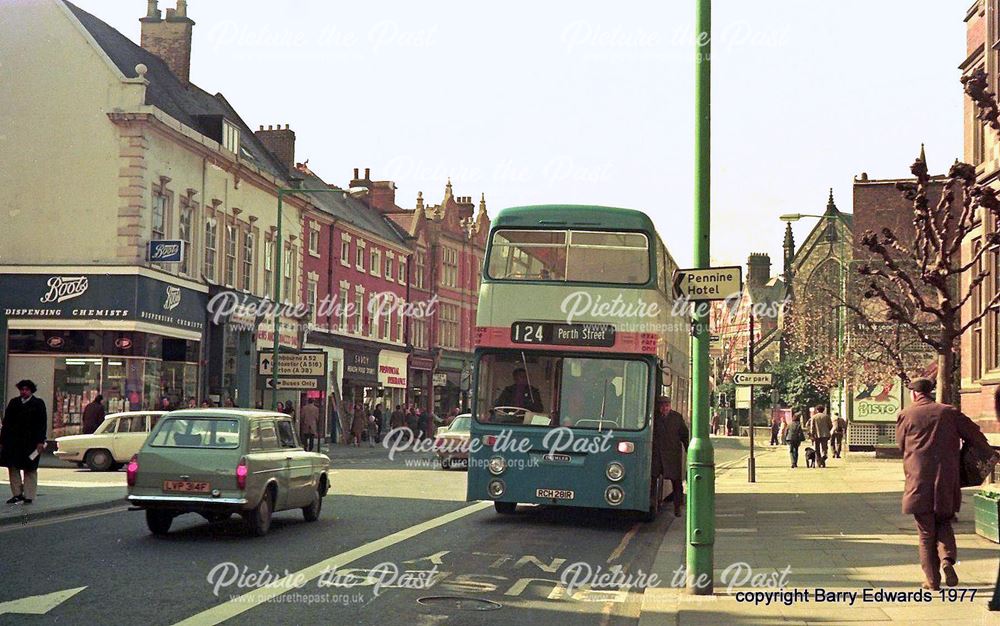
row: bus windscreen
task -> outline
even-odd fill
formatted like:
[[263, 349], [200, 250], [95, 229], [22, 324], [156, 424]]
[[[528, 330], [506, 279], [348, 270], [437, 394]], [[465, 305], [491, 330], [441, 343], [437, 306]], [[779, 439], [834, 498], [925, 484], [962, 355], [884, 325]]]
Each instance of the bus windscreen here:
[[573, 282], [591, 282], [613, 284], [645, 284], [649, 278], [650, 259], [648, 239], [643, 233], [629, 232], [501, 229], [494, 232], [486, 265], [488, 277], [495, 280]]
[[526, 355], [520, 351], [497, 354], [485, 354], [479, 359], [477, 404], [474, 417], [481, 423], [498, 424], [512, 424], [550, 428], [559, 426], [599, 430], [640, 430], [645, 428], [649, 385], [649, 369], [646, 362], [628, 359]]

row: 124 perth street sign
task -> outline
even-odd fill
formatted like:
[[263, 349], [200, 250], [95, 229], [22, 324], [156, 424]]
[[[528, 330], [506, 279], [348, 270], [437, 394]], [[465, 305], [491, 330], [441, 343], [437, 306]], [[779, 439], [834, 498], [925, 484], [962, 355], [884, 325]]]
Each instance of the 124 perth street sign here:
[[742, 292], [742, 268], [738, 266], [697, 269], [680, 269], [675, 273], [673, 282], [675, 293], [678, 297], [685, 298], [691, 301], [704, 301], [723, 300]]

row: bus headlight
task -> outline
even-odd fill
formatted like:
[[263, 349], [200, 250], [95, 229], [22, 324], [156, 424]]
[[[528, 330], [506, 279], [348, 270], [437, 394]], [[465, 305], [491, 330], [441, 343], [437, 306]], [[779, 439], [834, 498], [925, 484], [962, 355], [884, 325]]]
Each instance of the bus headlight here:
[[625, 472], [623, 465], [617, 462], [611, 462], [607, 467], [606, 474], [607, 478], [612, 481], [615, 482], [622, 480]]
[[496, 479], [489, 482], [488, 487], [488, 492], [491, 498], [498, 498], [502, 496], [505, 492], [505, 485], [503, 481], [498, 479]]
[[619, 486], [613, 485], [607, 488], [605, 492], [605, 498], [608, 503], [613, 506], [620, 505], [624, 499], [624, 492]]
[[491, 474], [498, 476], [502, 474], [506, 469], [506, 463], [503, 458], [498, 456], [494, 456], [489, 460], [488, 464], [488, 468]]

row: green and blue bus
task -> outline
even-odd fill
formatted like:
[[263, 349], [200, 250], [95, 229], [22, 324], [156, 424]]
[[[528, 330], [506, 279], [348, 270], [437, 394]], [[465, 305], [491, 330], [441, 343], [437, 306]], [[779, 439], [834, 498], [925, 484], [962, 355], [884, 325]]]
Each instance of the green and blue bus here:
[[597, 206], [547, 205], [509, 208], [500, 212], [491, 226], [478, 303], [471, 436], [467, 500], [492, 500], [498, 513], [512, 513], [520, 503], [641, 511], [651, 518], [657, 514], [666, 486], [651, 479], [652, 429], [655, 396], [671, 395], [673, 408], [687, 416], [690, 386], [690, 320], [681, 303], [675, 303], [672, 286], [676, 265], [657, 234], [651, 220], [641, 211]]

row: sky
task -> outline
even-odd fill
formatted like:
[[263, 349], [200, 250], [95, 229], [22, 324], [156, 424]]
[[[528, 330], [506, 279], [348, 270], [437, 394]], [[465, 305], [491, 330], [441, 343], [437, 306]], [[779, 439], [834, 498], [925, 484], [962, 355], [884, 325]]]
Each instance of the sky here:
[[[297, 134], [296, 157], [330, 182], [346, 186], [354, 168], [371, 167], [372, 179], [396, 181], [398, 205], [412, 209], [419, 190], [430, 203], [440, 202], [449, 176], [456, 195], [485, 196], [491, 216], [505, 206], [550, 203], [596, 204], [640, 209], [648, 213], [680, 266], [693, 265], [694, 2], [677, 0], [478, 3], [451, 1], [188, 0], [188, 14], [194, 21], [191, 79], [205, 90], [223, 93], [250, 126], [287, 123]], [[840, 210], [852, 211], [852, 178], [864, 171], [872, 178], [903, 177], [924, 142], [932, 173], [942, 173], [962, 152], [962, 95], [958, 65], [965, 59], [965, 14], [972, 0], [717, 0], [713, 3], [712, 100], [712, 258], [715, 265], [745, 264], [749, 252], [769, 252], [774, 273], [780, 272], [784, 213], [823, 213], [831, 187]], [[78, 4], [137, 42], [147, 0], [76, 0]], [[804, 239], [815, 220], [795, 224], [796, 242]], [[160, 10], [175, 6], [174, 0], [160, 0]]]

